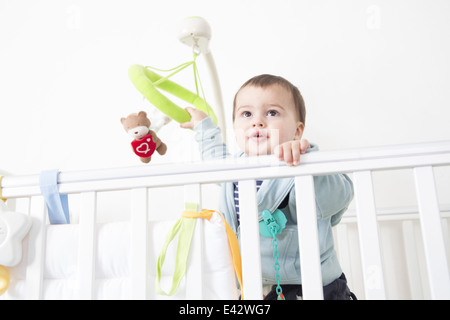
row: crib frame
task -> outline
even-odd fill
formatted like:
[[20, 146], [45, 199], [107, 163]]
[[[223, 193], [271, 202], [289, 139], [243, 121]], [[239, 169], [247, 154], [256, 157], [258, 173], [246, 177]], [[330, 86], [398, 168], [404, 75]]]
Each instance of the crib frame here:
[[[439, 142], [333, 151], [314, 152], [303, 156], [301, 165], [297, 167], [288, 167], [271, 156], [252, 158], [211, 161], [70, 172], [60, 172], [58, 180], [59, 191], [63, 194], [81, 194], [82, 209], [80, 215], [79, 255], [85, 257], [79, 260], [79, 275], [78, 291], [80, 300], [93, 298], [95, 259], [96, 192], [131, 189], [131, 207], [132, 245], [131, 262], [133, 299], [146, 299], [152, 285], [148, 283], [148, 258], [148, 236], [147, 223], [149, 214], [147, 189], [168, 186], [185, 186], [185, 201], [201, 204], [201, 184], [240, 181], [240, 211], [250, 213], [241, 217], [241, 246], [243, 277], [243, 288], [246, 299], [262, 299], [261, 267], [256, 197], [256, 179], [268, 179], [286, 177], [295, 177], [297, 211], [304, 299], [323, 299], [317, 232], [313, 176], [340, 173], [352, 173], [355, 190], [356, 217], [359, 231], [365, 294], [366, 299], [386, 299], [377, 223], [377, 211], [374, 200], [372, 172], [379, 170], [413, 168], [428, 276], [432, 299], [450, 299], [450, 279], [444, 238], [448, 239], [448, 232], [444, 236], [432, 167], [450, 165], [450, 141]], [[39, 188], [39, 175], [7, 176], [2, 180], [2, 195], [13, 201], [17, 198], [30, 197], [29, 214], [33, 219], [28, 241], [29, 263], [27, 267], [27, 299], [42, 299], [43, 274], [45, 251], [45, 227], [47, 223], [47, 210]], [[190, 260], [191, 265], [186, 276], [187, 298], [192, 299], [202, 299], [202, 286], [197, 285], [202, 273], [201, 232], [196, 232]], [[198, 219], [196, 227], [202, 229], [202, 221]]]

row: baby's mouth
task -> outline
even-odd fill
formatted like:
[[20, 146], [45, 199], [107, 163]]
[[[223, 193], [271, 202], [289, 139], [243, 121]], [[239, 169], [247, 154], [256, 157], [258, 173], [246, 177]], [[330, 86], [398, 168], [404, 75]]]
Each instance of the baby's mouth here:
[[268, 136], [266, 133], [259, 131], [255, 131], [250, 135], [250, 139], [256, 142], [260, 142], [265, 140], [269, 137]]

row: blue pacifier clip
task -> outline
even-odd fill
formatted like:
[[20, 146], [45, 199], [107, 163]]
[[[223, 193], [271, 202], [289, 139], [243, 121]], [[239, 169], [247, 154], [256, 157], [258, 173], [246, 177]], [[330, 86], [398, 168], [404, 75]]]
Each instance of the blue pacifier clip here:
[[274, 233], [275, 235], [280, 234], [285, 227], [287, 220], [284, 214], [281, 210], [277, 209], [272, 213], [269, 210], [265, 210], [261, 213], [264, 220], [259, 223], [259, 229], [261, 234], [265, 237], [272, 237]]
[[281, 210], [277, 209], [272, 214], [269, 210], [265, 210], [261, 213], [264, 220], [259, 223], [259, 229], [261, 234], [265, 237], [273, 237], [272, 243], [274, 250], [273, 256], [275, 260], [274, 268], [276, 273], [275, 279], [277, 283], [276, 291], [278, 296], [278, 300], [285, 300], [280, 284], [281, 280], [281, 277], [279, 273], [280, 265], [278, 261], [279, 253], [277, 249], [278, 245], [278, 240], [276, 239], [276, 235], [281, 233], [284, 228], [285, 228], [287, 220], [284, 214]]

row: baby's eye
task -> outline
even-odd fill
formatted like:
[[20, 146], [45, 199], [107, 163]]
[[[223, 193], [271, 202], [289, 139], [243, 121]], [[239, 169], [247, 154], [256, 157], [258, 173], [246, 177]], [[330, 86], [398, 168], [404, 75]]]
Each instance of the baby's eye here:
[[247, 111], [244, 111], [242, 114], [243, 117], [250, 117], [252, 115], [251, 112]]
[[268, 116], [275, 116], [279, 114], [277, 111], [273, 110], [269, 110], [267, 113]]

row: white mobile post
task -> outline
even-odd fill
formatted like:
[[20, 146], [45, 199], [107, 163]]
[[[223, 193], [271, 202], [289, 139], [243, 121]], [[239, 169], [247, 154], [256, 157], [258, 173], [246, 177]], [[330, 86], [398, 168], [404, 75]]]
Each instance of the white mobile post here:
[[211, 29], [207, 21], [200, 17], [192, 17], [182, 20], [179, 26], [178, 40], [192, 48], [195, 52], [203, 54], [208, 68], [212, 84], [212, 87], [214, 95], [214, 104], [213, 108], [216, 113], [218, 120], [219, 127], [221, 128], [224, 141], [226, 141], [227, 136], [226, 131], [226, 127], [221, 89], [218, 75], [214, 60], [209, 46], [209, 42], [211, 38]]

